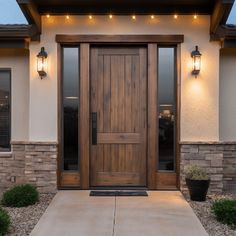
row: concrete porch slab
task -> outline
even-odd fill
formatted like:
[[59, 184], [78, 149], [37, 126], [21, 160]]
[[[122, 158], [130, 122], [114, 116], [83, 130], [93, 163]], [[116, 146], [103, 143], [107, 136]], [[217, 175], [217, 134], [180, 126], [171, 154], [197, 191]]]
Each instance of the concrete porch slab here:
[[145, 235], [150, 236], [180, 236], [178, 235], [204, 236], [208, 235], [198, 219], [180, 192], [174, 191], [150, 191], [148, 197], [89, 197], [89, 191], [59, 191], [56, 195], [46, 211], [32, 232], [30, 236], [46, 236], [44, 235], [57, 236], [63, 235], [70, 236], [74, 235], [81, 236], [90, 236], [94, 235], [99, 236], [141, 236]]
[[116, 214], [114, 236], [141, 236], [145, 235], [150, 236], [181, 236], [185, 235], [192, 236], [204, 236], [208, 235], [195, 214], [193, 212], [191, 208], [185, 200], [180, 192], [160, 191], [149, 192], [149, 198], [140, 197], [136, 198], [127, 197], [125, 198], [118, 198], [116, 202]]

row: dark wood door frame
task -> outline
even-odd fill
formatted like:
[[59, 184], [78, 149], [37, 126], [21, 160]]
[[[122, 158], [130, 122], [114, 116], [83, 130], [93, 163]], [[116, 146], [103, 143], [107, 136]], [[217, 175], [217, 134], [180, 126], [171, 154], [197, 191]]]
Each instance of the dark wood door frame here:
[[180, 45], [184, 40], [184, 35], [56, 35], [56, 41], [58, 44], [58, 122], [58, 139], [59, 143], [58, 166], [58, 188], [66, 187], [61, 183], [61, 150], [62, 140], [61, 129], [62, 125], [61, 92], [62, 86], [61, 79], [61, 46], [76, 45], [80, 47], [80, 107], [79, 111], [80, 115], [79, 125], [80, 129], [79, 135], [80, 145], [80, 184], [79, 188], [84, 189], [89, 189], [90, 185], [89, 180], [90, 130], [90, 56], [90, 44], [103, 44], [107, 45], [116, 44], [141, 44], [147, 46], [148, 60], [148, 83], [147, 87], [148, 95], [148, 126], [147, 161], [147, 185], [148, 189], [158, 189], [157, 178], [166, 177], [169, 177], [167, 172], [163, 175], [157, 174], [156, 166], [157, 158], [157, 129], [158, 131], [156, 116], [157, 118], [157, 85], [158, 77], [157, 72], [158, 68], [157, 57], [157, 50], [158, 46], [172, 46], [176, 48], [176, 79], [177, 83], [176, 87], [177, 111], [176, 117], [177, 121], [176, 148], [176, 176], [174, 176], [176, 180], [176, 185], [179, 189], [180, 161], [179, 147], [180, 127], [180, 49]]

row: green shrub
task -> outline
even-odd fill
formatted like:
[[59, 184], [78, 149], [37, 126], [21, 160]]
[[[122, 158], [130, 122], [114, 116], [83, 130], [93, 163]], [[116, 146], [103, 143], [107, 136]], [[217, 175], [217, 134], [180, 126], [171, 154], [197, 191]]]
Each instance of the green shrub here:
[[39, 195], [38, 192], [34, 186], [27, 184], [23, 185], [16, 186], [7, 191], [3, 194], [2, 203], [2, 205], [10, 207], [22, 207], [35, 204], [38, 200], [39, 199]]
[[214, 202], [212, 206], [212, 209], [215, 215], [217, 220], [232, 227], [232, 228], [236, 229], [236, 200], [222, 199], [224, 200], [219, 200]]
[[195, 165], [189, 165], [184, 172], [185, 173], [185, 177], [189, 179], [196, 180], [208, 180], [209, 178], [209, 177], [205, 170]]
[[0, 208], [0, 236], [4, 236], [7, 232], [9, 228], [10, 224], [10, 218], [8, 214], [4, 209]]

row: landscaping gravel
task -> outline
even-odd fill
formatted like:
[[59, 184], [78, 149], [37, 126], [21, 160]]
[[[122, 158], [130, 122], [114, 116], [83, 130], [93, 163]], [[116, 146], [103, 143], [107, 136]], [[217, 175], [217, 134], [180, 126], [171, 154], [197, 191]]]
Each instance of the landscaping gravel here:
[[205, 229], [210, 236], [236, 236], [236, 230], [231, 229], [230, 227], [221, 223], [217, 221], [213, 214], [211, 210], [211, 206], [214, 201], [220, 199], [224, 198], [229, 199], [236, 199], [236, 194], [223, 194], [225, 195], [220, 194], [216, 194], [214, 195], [208, 195], [206, 202], [201, 202], [191, 201], [188, 196], [185, 196], [190, 205], [200, 220]]
[[[16, 208], [2, 207], [7, 210], [11, 218], [11, 225], [9, 233], [7, 236], [28, 236], [43, 214], [53, 198], [55, 194], [40, 194], [40, 201], [34, 205], [20, 208]], [[202, 224], [210, 236], [236, 236], [236, 230], [231, 229], [229, 226], [222, 224], [215, 219], [214, 215], [211, 211], [211, 205], [215, 200], [225, 198], [236, 199], [236, 194], [224, 194], [226, 195], [218, 194], [213, 195], [208, 195], [206, 202], [199, 202], [191, 201], [187, 195], [185, 195], [186, 199], [189, 203], [200, 220]]]
[[10, 230], [8, 236], [25, 236], [29, 235], [32, 230], [39, 220], [40, 218], [43, 214], [53, 198], [55, 194], [40, 194], [40, 198], [39, 202], [34, 205], [26, 207], [18, 208], [16, 208], [2, 207], [7, 210], [11, 218], [11, 225]]

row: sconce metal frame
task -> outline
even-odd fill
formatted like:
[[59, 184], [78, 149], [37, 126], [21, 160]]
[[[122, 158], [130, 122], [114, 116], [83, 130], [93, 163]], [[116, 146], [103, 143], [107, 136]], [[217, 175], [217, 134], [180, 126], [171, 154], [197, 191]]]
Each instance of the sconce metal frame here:
[[[195, 75], [196, 78], [200, 72], [201, 66], [201, 58], [202, 54], [199, 52], [198, 47], [199, 46], [195, 46], [195, 50], [191, 52], [191, 56], [193, 59], [193, 69], [192, 74]], [[198, 63], [197, 61], [198, 59]]]
[[[46, 52], [44, 47], [41, 47], [41, 49], [37, 56], [37, 71], [41, 79], [47, 75], [46, 70], [45, 66], [46, 67], [47, 60], [46, 62], [47, 59], [47, 55], [48, 56], [47, 52]], [[41, 63], [40, 67], [39, 64], [39, 63]]]

